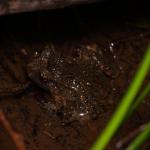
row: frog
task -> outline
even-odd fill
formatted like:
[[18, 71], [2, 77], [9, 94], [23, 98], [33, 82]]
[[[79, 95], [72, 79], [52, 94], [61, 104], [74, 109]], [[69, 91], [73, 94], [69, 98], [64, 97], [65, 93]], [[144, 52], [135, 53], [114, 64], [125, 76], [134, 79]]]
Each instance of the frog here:
[[[115, 78], [117, 73], [111, 68], [112, 64], [115, 64], [114, 66], [117, 67], [114, 62], [113, 54], [106, 55], [106, 52], [100, 48], [96, 45], [83, 45], [79, 47], [74, 47], [72, 51], [73, 51], [72, 55], [68, 55], [56, 50], [54, 45], [48, 45], [44, 50], [39, 53], [38, 52], [27, 66], [27, 73], [30, 79], [40, 87], [48, 92], [44, 96], [38, 97], [39, 99], [40, 105], [44, 111], [46, 111], [49, 115], [54, 116], [59, 116], [64, 122], [68, 122], [76, 120], [85, 120], [89, 119], [94, 118], [103, 111], [104, 100], [109, 93], [111, 89], [110, 80]], [[107, 55], [109, 60], [105, 61]]]

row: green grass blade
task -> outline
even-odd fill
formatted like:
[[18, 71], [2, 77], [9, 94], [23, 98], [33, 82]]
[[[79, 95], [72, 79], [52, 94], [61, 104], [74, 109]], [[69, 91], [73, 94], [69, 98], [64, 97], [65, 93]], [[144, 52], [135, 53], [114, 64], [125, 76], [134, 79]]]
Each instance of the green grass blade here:
[[128, 115], [129, 117], [132, 113], [141, 103], [150, 92], [150, 83], [149, 83], [142, 92], [137, 99], [133, 104], [133, 105], [130, 109], [128, 113]]
[[135, 150], [140, 149], [140, 147], [150, 136], [150, 124], [149, 122], [147, 126], [146, 124], [146, 127], [144, 129], [133, 141], [127, 148], [127, 150]]
[[97, 141], [96, 141], [91, 149], [92, 150], [102, 150], [106, 147], [108, 143], [111, 139], [112, 137], [115, 133], [128, 113], [131, 103], [132, 104], [134, 99], [138, 92], [150, 68], [150, 46], [145, 54], [141, 64], [136, 74], [136, 75], [133, 80], [121, 102], [114, 114], [111, 118], [106, 127], [103, 131], [101, 135], [98, 137]]

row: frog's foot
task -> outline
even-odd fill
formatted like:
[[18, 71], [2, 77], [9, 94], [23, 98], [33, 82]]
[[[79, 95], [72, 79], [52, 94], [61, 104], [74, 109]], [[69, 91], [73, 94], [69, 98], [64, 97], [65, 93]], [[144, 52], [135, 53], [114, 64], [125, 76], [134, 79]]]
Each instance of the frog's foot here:
[[29, 82], [22, 84], [18, 84], [14, 85], [11, 87], [4, 88], [0, 88], [0, 97], [9, 96], [11, 96], [19, 94], [26, 90], [31, 84], [31, 82]]

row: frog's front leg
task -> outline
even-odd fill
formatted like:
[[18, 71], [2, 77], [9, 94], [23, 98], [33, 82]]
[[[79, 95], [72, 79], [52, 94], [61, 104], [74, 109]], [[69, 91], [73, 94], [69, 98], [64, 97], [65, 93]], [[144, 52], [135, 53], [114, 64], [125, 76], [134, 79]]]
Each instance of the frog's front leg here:
[[49, 87], [45, 84], [41, 77], [40, 73], [37, 69], [37, 71], [33, 71], [29, 73], [28, 74], [29, 78], [40, 87], [45, 90], [49, 92], [50, 92], [50, 91]]

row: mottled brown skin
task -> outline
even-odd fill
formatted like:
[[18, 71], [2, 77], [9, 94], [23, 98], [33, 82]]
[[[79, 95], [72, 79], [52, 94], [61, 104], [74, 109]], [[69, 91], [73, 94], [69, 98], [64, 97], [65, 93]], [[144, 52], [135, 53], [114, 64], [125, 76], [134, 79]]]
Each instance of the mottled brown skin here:
[[[39, 99], [40, 105], [51, 115], [60, 115], [65, 121], [78, 120], [86, 119], [90, 117], [94, 117], [99, 114], [102, 110], [102, 100], [106, 98], [111, 89], [110, 79], [113, 79], [118, 76], [118, 67], [115, 62], [113, 55], [109, 49], [105, 50], [104, 48], [99, 46], [95, 44], [87, 44], [77, 48], [73, 48], [73, 52], [69, 55], [62, 53], [56, 51], [53, 45], [46, 47], [41, 53], [37, 53], [34, 57], [27, 55], [28, 59], [27, 60], [31, 57], [31, 62], [26, 66], [25, 60], [21, 61], [22, 54], [12, 52], [12, 55], [9, 55], [10, 51], [2, 54], [0, 69], [1, 76], [0, 79], [4, 83], [0, 88], [0, 97], [5, 96], [15, 95], [22, 92], [31, 85], [32, 81], [38, 86], [49, 92]], [[30, 82], [29, 77], [31, 80]]]
[[61, 114], [65, 120], [69, 121], [74, 120], [81, 120], [81, 118], [90, 118], [95, 116], [99, 114], [102, 110], [101, 105], [102, 107], [102, 100], [107, 96], [111, 89], [109, 78], [113, 78], [118, 74], [114, 68], [114, 66], [117, 67], [114, 62], [113, 55], [109, 53], [108, 57], [110, 57], [108, 61], [104, 61], [105, 53], [108, 53], [103, 51], [96, 45], [86, 45], [73, 51], [76, 56], [67, 56], [59, 52], [55, 51], [54, 47], [48, 47], [39, 54], [39, 56], [35, 57], [34, 60], [29, 63], [27, 71], [29, 76], [37, 85], [50, 92], [51, 94], [41, 98], [42, 107], [47, 110], [51, 114]]

